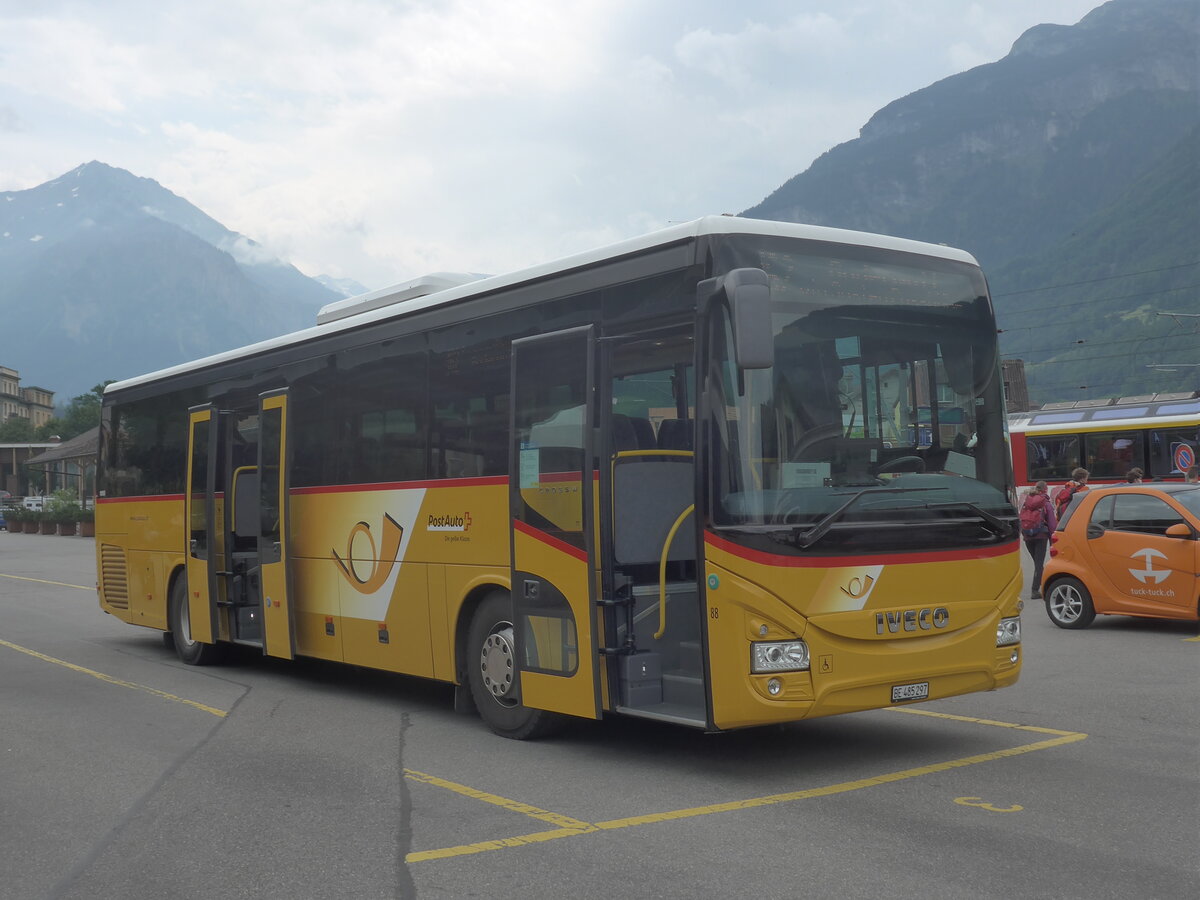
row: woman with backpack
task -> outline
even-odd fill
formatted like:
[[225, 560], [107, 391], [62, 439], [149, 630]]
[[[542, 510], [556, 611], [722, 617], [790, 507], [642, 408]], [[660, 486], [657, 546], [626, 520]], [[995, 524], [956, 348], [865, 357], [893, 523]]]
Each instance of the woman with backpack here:
[[1049, 499], [1046, 481], [1038, 481], [1031, 492], [1022, 501], [1019, 517], [1020, 526], [1025, 546], [1033, 561], [1033, 574], [1030, 599], [1038, 599], [1042, 598], [1041, 583], [1045, 556], [1051, 534], [1057, 526], [1057, 517], [1054, 505]]

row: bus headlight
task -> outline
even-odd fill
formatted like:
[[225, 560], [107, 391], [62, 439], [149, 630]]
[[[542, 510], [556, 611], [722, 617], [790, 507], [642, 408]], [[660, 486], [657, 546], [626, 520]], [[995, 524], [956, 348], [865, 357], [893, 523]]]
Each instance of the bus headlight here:
[[996, 647], [1007, 646], [1020, 643], [1021, 639], [1020, 617], [1002, 618], [997, 627]]
[[780, 642], [755, 642], [751, 644], [751, 673], [759, 673], [807, 670], [809, 666], [809, 649], [803, 640], [793, 640]]

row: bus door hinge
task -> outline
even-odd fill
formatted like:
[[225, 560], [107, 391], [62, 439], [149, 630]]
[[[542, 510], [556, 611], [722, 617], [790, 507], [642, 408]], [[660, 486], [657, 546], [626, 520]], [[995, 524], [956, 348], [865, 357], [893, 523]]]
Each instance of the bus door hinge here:
[[617, 657], [631, 655], [637, 652], [636, 647], [628, 646], [612, 647], [602, 646], [598, 648], [598, 653], [602, 656], [608, 656]]
[[633, 579], [625, 575], [615, 574], [613, 578], [613, 588], [611, 596], [601, 597], [596, 600], [596, 605], [603, 607], [628, 607], [634, 602], [633, 589]]

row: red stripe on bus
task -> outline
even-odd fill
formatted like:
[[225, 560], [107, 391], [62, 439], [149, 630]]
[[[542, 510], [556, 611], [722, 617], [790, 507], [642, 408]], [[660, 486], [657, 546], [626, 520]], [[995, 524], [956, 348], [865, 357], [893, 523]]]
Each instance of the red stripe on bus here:
[[583, 479], [580, 470], [575, 471], [559, 472], [542, 472], [537, 475], [537, 482], [542, 483], [579, 482]]
[[185, 499], [185, 494], [168, 494], [164, 495], [149, 495], [114, 497], [100, 497], [96, 498], [96, 503], [103, 504], [110, 504], [134, 502], [151, 502], [174, 501], [181, 501]]
[[705, 532], [705, 542], [715, 548], [754, 563], [779, 567], [833, 567], [868, 564], [873, 565], [913, 564], [932, 562], [957, 561], [998, 557], [1018, 551], [1018, 546], [1015, 540], [1003, 544], [969, 549], [851, 556], [796, 557], [764, 552], [733, 543], [710, 532]]
[[[540, 473], [537, 477], [539, 483], [570, 482], [577, 482], [581, 481], [581, 472], [577, 471], [571, 472], [554, 472]], [[592, 475], [593, 481], [598, 481], [599, 477], [599, 470], [593, 470]]]
[[473, 487], [506, 485], [508, 481], [507, 476], [491, 476], [450, 479], [344, 485], [321, 486], [294, 488], [289, 492], [293, 495], [306, 495], [336, 493], [365, 492], [460, 487]]
[[585, 562], [588, 558], [586, 551], [518, 520], [513, 520], [513, 529], [518, 531], [558, 551], [565, 553]]

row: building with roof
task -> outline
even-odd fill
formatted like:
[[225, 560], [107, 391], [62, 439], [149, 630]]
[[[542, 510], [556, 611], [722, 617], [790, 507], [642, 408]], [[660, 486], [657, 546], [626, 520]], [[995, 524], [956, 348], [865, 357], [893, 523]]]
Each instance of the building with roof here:
[[38, 443], [0, 443], [0, 499], [3, 499], [5, 492], [15, 498], [41, 492], [32, 488], [24, 467], [31, 458], [57, 446], [58, 442], [40, 442]]
[[75, 492], [81, 502], [90, 501], [96, 494], [96, 472], [99, 444], [100, 425], [95, 427], [69, 440], [51, 445], [42, 452], [27, 459], [24, 464], [28, 469], [44, 473], [45, 493], [49, 494], [66, 488]]
[[54, 415], [54, 392], [37, 386], [22, 387], [19, 371], [0, 365], [0, 422], [13, 418], [23, 418], [28, 420], [34, 429], [49, 421]]

